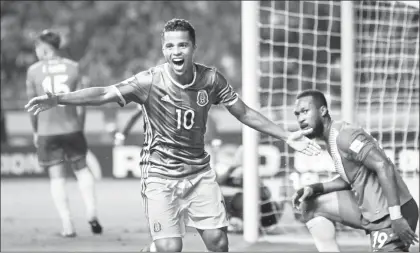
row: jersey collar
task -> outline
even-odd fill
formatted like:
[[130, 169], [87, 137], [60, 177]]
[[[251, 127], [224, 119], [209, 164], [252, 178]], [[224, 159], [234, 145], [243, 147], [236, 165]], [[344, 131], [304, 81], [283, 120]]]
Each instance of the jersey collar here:
[[185, 89], [192, 86], [195, 83], [197, 74], [197, 69], [195, 64], [193, 62], [193, 79], [191, 83], [184, 85], [180, 84], [180, 83], [173, 79], [170, 73], [168, 68], [168, 64], [166, 63], [164, 66], [165, 71], [167, 74], [172, 83], [173, 83], [177, 86], [182, 89]]

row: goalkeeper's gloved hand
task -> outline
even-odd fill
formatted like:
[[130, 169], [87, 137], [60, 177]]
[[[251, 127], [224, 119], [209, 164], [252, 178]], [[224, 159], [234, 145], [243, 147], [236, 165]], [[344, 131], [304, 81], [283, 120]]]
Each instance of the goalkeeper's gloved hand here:
[[114, 141], [114, 145], [116, 146], [120, 146], [124, 144], [125, 139], [125, 135], [119, 132], [117, 132], [116, 134], [115, 132]]
[[323, 184], [321, 183], [314, 183], [316, 184], [309, 185], [302, 188], [297, 191], [296, 192], [293, 196], [292, 199], [292, 203], [294, 208], [299, 209], [300, 204], [304, 201], [310, 198], [323, 193]]

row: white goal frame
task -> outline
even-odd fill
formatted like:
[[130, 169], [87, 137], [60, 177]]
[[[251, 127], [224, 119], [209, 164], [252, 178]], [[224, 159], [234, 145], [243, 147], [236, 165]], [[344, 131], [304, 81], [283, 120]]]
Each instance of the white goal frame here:
[[[244, 1], [241, 3], [242, 47], [242, 97], [245, 103], [254, 109], [258, 110], [260, 106], [259, 101], [259, 75], [260, 69], [259, 62], [259, 1]], [[243, 126], [242, 136], [243, 146], [243, 181], [244, 203], [243, 207], [244, 219], [244, 240], [249, 243], [256, 243], [259, 237], [259, 222], [260, 218], [259, 203], [259, 175], [258, 171], [259, 161], [258, 153], [259, 135], [256, 131], [246, 126]], [[354, 12], [348, 11], [354, 7], [352, 1], [341, 1], [341, 77], [342, 82], [341, 97], [342, 106], [341, 111], [342, 120], [349, 122], [355, 122], [354, 103], [355, 86], [354, 81], [354, 56], [355, 52], [354, 37], [355, 26], [354, 17]], [[419, 8], [419, 1], [395, 1], [401, 2], [414, 7]]]

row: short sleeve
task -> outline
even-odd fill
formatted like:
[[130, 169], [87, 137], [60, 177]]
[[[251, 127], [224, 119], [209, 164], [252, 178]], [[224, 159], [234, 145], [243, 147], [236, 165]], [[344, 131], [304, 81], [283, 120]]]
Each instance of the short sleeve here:
[[238, 96], [238, 95], [220, 72], [216, 71], [214, 81], [214, 85], [215, 89], [214, 92], [215, 96], [213, 104], [218, 104], [222, 103], [226, 106], [230, 106], [237, 102], [239, 97]]
[[347, 129], [341, 130], [337, 138], [337, 145], [340, 150], [346, 154], [348, 158], [350, 158], [354, 161], [359, 163], [363, 163], [363, 162], [371, 150], [375, 148], [381, 149], [378, 143], [372, 136], [362, 129], [358, 128], [359, 129]]
[[115, 85], [114, 86], [120, 99], [118, 103], [121, 107], [131, 102], [135, 102], [139, 104], [144, 104], [148, 98], [152, 84], [152, 71], [145, 71], [137, 74]]

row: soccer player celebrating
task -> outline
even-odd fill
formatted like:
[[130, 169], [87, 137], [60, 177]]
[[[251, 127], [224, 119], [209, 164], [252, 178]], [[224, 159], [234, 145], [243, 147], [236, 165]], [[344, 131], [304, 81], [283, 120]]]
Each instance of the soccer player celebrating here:
[[324, 139], [327, 144], [328, 151], [334, 161], [336, 170], [339, 176], [328, 182], [309, 185], [298, 190], [293, 197], [293, 202], [296, 208], [300, 209], [307, 226], [319, 251], [339, 251], [335, 237], [335, 228], [332, 222], [339, 222], [345, 225], [364, 230], [371, 235], [371, 247], [373, 251], [408, 251], [410, 244], [418, 241], [415, 232], [418, 220], [418, 207], [398, 172], [396, 167], [387, 157], [384, 151], [373, 137], [362, 129], [343, 122], [333, 121], [330, 117], [325, 96], [318, 90], [306, 90], [298, 95], [294, 111], [301, 129], [313, 128], [313, 132], [307, 137]]
[[59, 105], [100, 105], [111, 102], [116, 102], [122, 106], [134, 102], [142, 105], [146, 124], [144, 145], [141, 153], [142, 189], [145, 211], [148, 218], [151, 235], [158, 251], [181, 251], [185, 225], [195, 227], [201, 236], [208, 250], [213, 251], [228, 251], [228, 241], [226, 230], [228, 223], [222, 193], [216, 181], [216, 175], [209, 165], [210, 158], [204, 147], [204, 137], [208, 112], [212, 104], [222, 104], [241, 122], [259, 131], [285, 141], [293, 148], [306, 154], [312, 155], [320, 153], [320, 146], [303, 135], [313, 132], [311, 128], [291, 133], [286, 131], [266, 118], [256, 111], [246, 106], [219, 71], [194, 62], [193, 58], [196, 47], [195, 30], [188, 21], [180, 19], [172, 19], [165, 24], [162, 34], [162, 51], [167, 62], [139, 73], [113, 86], [88, 88], [73, 92], [55, 94], [50, 92], [45, 95], [34, 98], [25, 106], [28, 111], [37, 115], [41, 112]]
[[[94, 178], [86, 163], [87, 145], [83, 132], [85, 117], [85, 108], [73, 106], [60, 106], [38, 115], [31, 115], [31, 121], [34, 132], [34, 144], [37, 149], [39, 164], [48, 169], [51, 183], [51, 194], [63, 224], [62, 237], [72, 237], [76, 235], [72, 222], [65, 187], [66, 165], [70, 166], [75, 173], [82, 196], [86, 206], [88, 221], [94, 234], [100, 234], [103, 230], [97, 219], [95, 197]], [[81, 84], [78, 63], [60, 56], [58, 52], [60, 44], [60, 36], [56, 33], [45, 30], [35, 39], [35, 51], [39, 61], [30, 66], [27, 72], [27, 92], [29, 99], [50, 92], [57, 94], [62, 94], [76, 90]]]

